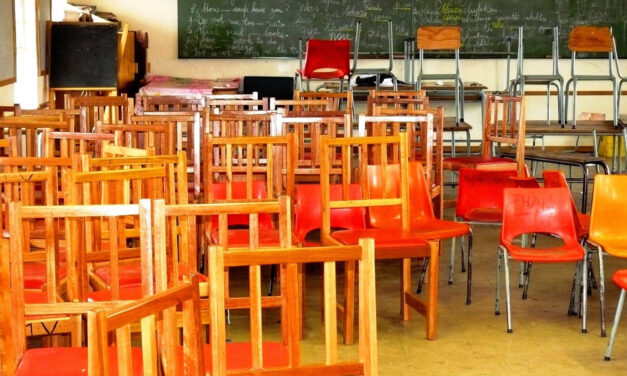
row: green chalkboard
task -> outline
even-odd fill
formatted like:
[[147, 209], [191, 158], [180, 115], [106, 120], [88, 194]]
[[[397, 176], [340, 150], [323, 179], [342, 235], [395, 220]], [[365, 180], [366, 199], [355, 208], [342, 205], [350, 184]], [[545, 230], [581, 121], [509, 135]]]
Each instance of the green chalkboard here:
[[626, 0], [379, 0], [178, 0], [178, 58], [239, 58], [262, 57], [297, 57], [299, 39], [316, 38], [334, 39], [354, 37], [356, 20], [362, 20], [361, 52], [373, 54], [387, 53], [387, 20], [391, 19], [394, 25], [395, 51], [402, 52], [404, 39], [415, 37], [415, 29], [421, 25], [458, 25], [462, 27], [462, 57], [490, 57], [506, 51], [506, 38], [517, 40], [518, 26], [525, 26], [525, 57], [546, 57], [551, 51], [551, 27], [560, 27], [560, 48], [562, 56], [570, 56], [567, 47], [568, 33], [573, 25], [587, 24], [612, 26], [620, 57], [627, 57]]

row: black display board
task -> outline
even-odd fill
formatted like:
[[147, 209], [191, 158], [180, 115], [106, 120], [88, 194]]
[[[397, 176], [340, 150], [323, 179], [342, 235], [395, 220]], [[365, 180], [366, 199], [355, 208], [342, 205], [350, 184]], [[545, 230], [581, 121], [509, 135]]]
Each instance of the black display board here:
[[78, 23], [52, 23], [50, 29], [50, 88], [117, 88], [117, 70], [118, 39], [117, 26], [112, 24]]
[[416, 28], [421, 25], [458, 25], [462, 27], [462, 57], [490, 57], [505, 51], [507, 37], [517, 40], [518, 26], [525, 26], [525, 57], [545, 57], [551, 53], [551, 28], [557, 25], [560, 29], [561, 56], [570, 56], [567, 47], [568, 33], [573, 25], [587, 24], [612, 26], [617, 40], [619, 55], [627, 58], [626, 26], [627, 0], [379, 0], [178, 0], [178, 58], [237, 58], [260, 57], [293, 57], [298, 55], [298, 40], [310, 38], [336, 39], [343, 38], [354, 39], [356, 19], [362, 21], [361, 51], [374, 54], [387, 53], [387, 20], [391, 19], [394, 24], [395, 52], [403, 52], [403, 40], [415, 36]]

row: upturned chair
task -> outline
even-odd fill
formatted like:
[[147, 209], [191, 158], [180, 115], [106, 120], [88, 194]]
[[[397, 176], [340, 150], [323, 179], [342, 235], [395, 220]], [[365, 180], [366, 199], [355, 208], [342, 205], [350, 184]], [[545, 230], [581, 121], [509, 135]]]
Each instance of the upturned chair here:
[[[323, 244], [333, 244], [356, 245], [359, 238], [370, 237], [375, 239], [376, 248], [375, 259], [397, 259], [402, 261], [401, 282], [401, 316], [404, 321], [410, 319], [410, 309], [415, 309], [426, 317], [426, 335], [428, 339], [434, 339], [436, 334], [437, 312], [439, 249], [437, 242], [429, 242], [411, 230], [409, 185], [408, 178], [408, 142], [406, 133], [401, 132], [397, 135], [384, 137], [330, 138], [323, 135], [321, 139], [322, 148], [321, 179], [322, 224], [321, 235]], [[350, 208], [360, 208], [365, 217], [367, 210], [382, 209], [401, 206], [401, 226], [331, 231], [331, 209]], [[400, 192], [396, 192], [393, 196], [380, 198], [371, 195], [366, 185], [368, 164], [376, 155], [381, 166], [396, 163], [400, 163]], [[423, 301], [411, 292], [411, 258], [431, 258], [428, 301]], [[348, 262], [345, 268], [345, 290], [342, 314], [345, 332], [345, 342], [352, 342], [355, 271], [353, 263]], [[342, 161], [342, 200], [334, 201], [330, 200], [331, 167], [329, 162], [331, 154], [339, 154]], [[362, 199], [349, 199], [349, 185], [356, 182], [362, 186]], [[388, 156], [391, 150], [399, 151], [396, 156]], [[357, 163], [352, 162], [356, 151]], [[354, 174], [354, 169], [360, 170], [358, 174]], [[384, 183], [386, 178], [383, 174]]]
[[[349, 79], [351, 74], [350, 59], [350, 40], [346, 39], [331, 40], [315, 39], [310, 39], [306, 41], [306, 48], [303, 67], [303, 61], [302, 38], [299, 42], [299, 68], [295, 74], [295, 87], [299, 90], [303, 90], [303, 80], [306, 84], [306, 91], [310, 90], [310, 81], [314, 80], [319, 81], [339, 81], [339, 91], [343, 93], [345, 80], [349, 84]], [[350, 92], [350, 84], [348, 90]]]
[[[500, 314], [500, 268], [503, 263], [505, 270], [506, 300], [507, 318], [507, 332], [512, 334], [511, 305], [509, 286], [509, 259], [521, 262], [546, 263], [567, 262], [582, 262], [583, 308], [582, 333], [586, 333], [587, 274], [586, 251], [578, 241], [575, 231], [570, 194], [566, 188], [547, 188], [543, 189], [527, 188], [505, 189], [503, 203], [503, 222], [500, 238], [500, 243], [497, 253], [497, 289], [495, 305], [495, 314]], [[549, 234], [562, 240], [563, 244], [557, 246], [538, 248], [528, 248], [514, 244], [514, 239], [524, 234], [539, 233]]]

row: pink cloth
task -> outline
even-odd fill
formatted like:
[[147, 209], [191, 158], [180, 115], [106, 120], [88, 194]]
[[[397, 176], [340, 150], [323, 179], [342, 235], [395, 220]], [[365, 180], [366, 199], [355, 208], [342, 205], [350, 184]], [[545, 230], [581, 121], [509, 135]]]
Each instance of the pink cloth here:
[[216, 79], [214, 80], [206, 79], [183, 78], [158, 75], [148, 75], [148, 84], [139, 89], [139, 94], [144, 95], [192, 95], [199, 96], [212, 94], [214, 89], [238, 89], [241, 80], [240, 78], [224, 79]]

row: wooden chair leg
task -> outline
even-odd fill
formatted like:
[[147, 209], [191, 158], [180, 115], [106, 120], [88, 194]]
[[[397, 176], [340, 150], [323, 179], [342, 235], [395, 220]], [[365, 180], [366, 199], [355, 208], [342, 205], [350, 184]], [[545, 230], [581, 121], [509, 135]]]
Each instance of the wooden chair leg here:
[[345, 279], [344, 289], [343, 306], [344, 310], [343, 314], [344, 332], [344, 344], [349, 345], [353, 343], [354, 339], [354, 323], [355, 291], [355, 261], [349, 261], [345, 263], [345, 269], [344, 273]]
[[412, 294], [411, 287], [411, 259], [407, 258], [403, 258], [401, 266], [402, 269], [401, 274], [401, 314], [402, 320], [406, 321], [411, 318], [411, 308], [407, 300], [407, 296]]
[[430, 263], [429, 268], [430, 272], [429, 277], [429, 293], [427, 311], [426, 319], [427, 323], [426, 328], [426, 335], [427, 339], [432, 340], [436, 338], [437, 330], [438, 308], [438, 290], [439, 268], [439, 242], [435, 241], [429, 241], [430, 249]]

